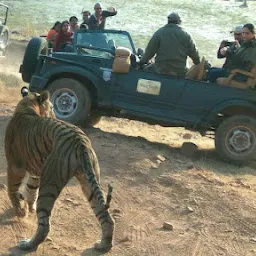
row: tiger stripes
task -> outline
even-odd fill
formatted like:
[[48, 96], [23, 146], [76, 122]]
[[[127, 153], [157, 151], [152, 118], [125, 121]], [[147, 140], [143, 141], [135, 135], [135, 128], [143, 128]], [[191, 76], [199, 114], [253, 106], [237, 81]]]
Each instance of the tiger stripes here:
[[[89, 202], [91, 207], [101, 226], [102, 232], [102, 236], [101, 241], [95, 244], [95, 248], [99, 250], [108, 250], [112, 247], [114, 230], [114, 221], [108, 210], [112, 192], [112, 188], [110, 185], [106, 203], [100, 185], [100, 170], [97, 157], [92, 147], [90, 140], [80, 128], [65, 122], [55, 119], [48, 92], [43, 92], [40, 94], [30, 94], [22, 99], [18, 104], [6, 130], [5, 139], [5, 150], [7, 161], [8, 194], [17, 216], [26, 216], [26, 208], [21, 203], [24, 198], [27, 203], [30, 211], [36, 210], [38, 221], [37, 231], [31, 239], [25, 240], [20, 242], [19, 247], [23, 250], [36, 250], [39, 245], [45, 240], [50, 230], [50, 216], [55, 202], [64, 187], [72, 177], [76, 177], [80, 184], [83, 192]], [[22, 193], [18, 190], [27, 172], [29, 174], [24, 189]]]

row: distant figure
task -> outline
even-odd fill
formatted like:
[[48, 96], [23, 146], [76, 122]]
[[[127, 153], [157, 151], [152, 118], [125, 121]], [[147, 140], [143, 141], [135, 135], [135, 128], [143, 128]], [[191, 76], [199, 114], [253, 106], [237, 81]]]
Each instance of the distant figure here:
[[163, 74], [179, 76], [185, 76], [187, 70], [186, 66], [187, 56], [189, 56], [193, 61], [195, 65], [200, 63], [199, 55], [197, 49], [193, 40], [190, 34], [188, 33], [180, 26], [181, 22], [180, 16], [176, 13], [172, 13], [168, 15], [168, 24], [156, 31], [153, 36], [150, 40], [146, 48], [145, 53], [142, 58], [140, 62], [141, 64], [148, 63], [148, 61], [156, 55], [155, 59], [155, 63], [151, 65], [151, 70], [158, 73]]
[[228, 68], [229, 64], [231, 63], [231, 59], [230, 58], [240, 45], [242, 44], [243, 40], [242, 33], [243, 25], [238, 25], [234, 27], [234, 29], [229, 33], [233, 33], [234, 35], [234, 40], [233, 42], [229, 42], [226, 40], [224, 40], [222, 41], [218, 50], [217, 57], [220, 58], [226, 58], [225, 63], [224, 63], [222, 68]]
[[49, 48], [53, 48], [53, 44], [54, 44], [55, 37], [60, 30], [61, 21], [60, 23], [60, 21], [56, 21], [54, 25], [49, 31], [46, 38], [48, 42], [48, 46]]
[[89, 26], [89, 19], [91, 15], [90, 11], [86, 10], [83, 10], [82, 13], [83, 18], [83, 22], [80, 24], [80, 28], [88, 28]]
[[72, 43], [72, 39], [73, 33], [69, 31], [69, 21], [65, 20], [67, 21], [63, 21], [60, 26], [60, 32], [56, 35], [54, 45], [54, 51], [65, 51], [64, 48], [68, 46], [67, 45]]
[[242, 5], [239, 6], [243, 8], [244, 7], [248, 7], [247, 0], [244, 0]]
[[70, 26], [70, 32], [74, 33], [76, 31], [79, 29], [78, 20], [79, 19], [75, 16], [71, 16], [69, 20]]
[[105, 27], [106, 18], [112, 16], [116, 15], [117, 13], [117, 11], [112, 6], [107, 12], [106, 10], [102, 11], [102, 6], [100, 3], [96, 3], [94, 7], [94, 9], [95, 13], [90, 16], [89, 21], [89, 29], [91, 30], [100, 29], [104, 29]]

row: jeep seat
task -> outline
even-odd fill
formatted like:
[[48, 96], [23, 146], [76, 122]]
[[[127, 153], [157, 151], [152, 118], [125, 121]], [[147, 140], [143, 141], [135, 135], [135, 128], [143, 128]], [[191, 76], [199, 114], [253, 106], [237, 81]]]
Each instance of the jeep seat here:
[[200, 81], [204, 79], [206, 71], [205, 70], [205, 65], [206, 63], [205, 56], [203, 56], [201, 62], [199, 64], [195, 65], [194, 65], [187, 71], [186, 75], [186, 79], [200, 80], [198, 81]]
[[130, 49], [123, 47], [117, 47], [115, 50], [115, 56], [112, 68], [112, 72], [117, 73], [128, 73], [130, 69], [131, 63], [130, 59], [131, 53], [132, 53]]
[[[238, 69], [236, 69], [232, 70], [230, 75], [227, 78], [223, 77], [217, 78], [217, 84], [221, 86], [224, 86], [237, 88], [244, 89], [251, 88], [255, 88], [256, 86], [256, 65], [254, 65], [251, 70], [250, 72]], [[238, 75], [236, 74], [241, 74], [246, 76], [248, 77], [247, 81], [243, 82], [238, 81], [234, 80], [235, 75]]]

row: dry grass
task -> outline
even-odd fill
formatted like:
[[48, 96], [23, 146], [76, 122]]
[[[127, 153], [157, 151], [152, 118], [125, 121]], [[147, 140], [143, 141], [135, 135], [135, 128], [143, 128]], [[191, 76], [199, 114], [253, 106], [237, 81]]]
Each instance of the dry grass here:
[[20, 87], [22, 86], [22, 82], [19, 78], [12, 74], [10, 74], [0, 73], [0, 103], [16, 103], [20, 98]]

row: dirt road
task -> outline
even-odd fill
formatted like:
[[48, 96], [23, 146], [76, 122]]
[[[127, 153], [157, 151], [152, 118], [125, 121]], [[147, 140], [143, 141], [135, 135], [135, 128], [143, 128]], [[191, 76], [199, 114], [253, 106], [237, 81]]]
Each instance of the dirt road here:
[[[165, 128], [122, 119], [105, 118], [94, 128], [85, 130], [91, 140], [100, 162], [102, 187], [106, 192], [108, 183], [113, 182], [114, 190], [111, 211], [116, 221], [115, 240], [115, 246], [105, 255], [132, 256], [150, 255], [169, 256], [251, 256], [256, 255], [256, 179], [255, 161], [250, 162], [245, 166], [235, 166], [222, 162], [215, 153], [212, 140], [180, 128]], [[94, 242], [100, 238], [100, 229], [96, 219], [84, 197], [76, 180], [71, 180], [56, 202], [52, 217], [52, 228], [48, 239], [32, 255], [67, 255], [101, 255], [92, 249]], [[19, 96], [19, 87], [12, 88], [1, 85], [0, 121], [0, 255], [26, 255], [15, 247], [20, 239], [30, 237], [36, 230], [36, 215], [30, 215], [24, 219], [19, 219], [13, 216], [6, 190], [6, 163], [3, 144], [5, 130]], [[184, 141], [191, 141], [197, 144], [199, 148], [198, 153], [192, 158], [185, 157], [180, 152], [180, 147]], [[164, 222], [170, 222], [170, 230], [163, 228]], [[16, 66], [10, 66], [10, 70], [18, 70], [18, 60]], [[15, 55], [17, 59], [22, 57], [22, 51]], [[0, 68], [4, 65], [1, 59]]]

